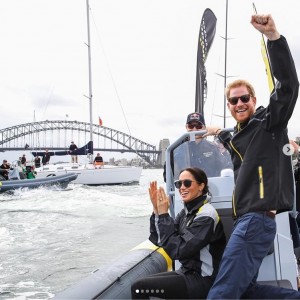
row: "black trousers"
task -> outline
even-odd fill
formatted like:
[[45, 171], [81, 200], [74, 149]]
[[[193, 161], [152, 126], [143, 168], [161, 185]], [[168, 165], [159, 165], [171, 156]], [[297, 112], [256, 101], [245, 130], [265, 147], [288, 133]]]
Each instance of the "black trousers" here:
[[151, 275], [147, 277], [141, 279], [137, 281], [132, 285], [131, 290], [132, 299], [149, 299], [149, 297], [155, 297], [165, 299], [205, 299], [211, 286], [213, 282], [210, 277], [201, 277], [198, 273], [194, 272], [187, 274], [179, 274], [174, 271], [169, 272], [164, 272]]
[[180, 275], [174, 271], [169, 272], [165, 272], [154, 274], [139, 280], [134, 283], [131, 288], [132, 299], [149, 299], [149, 297], [156, 297], [166, 299], [189, 299], [188, 295], [186, 283], [183, 276]]

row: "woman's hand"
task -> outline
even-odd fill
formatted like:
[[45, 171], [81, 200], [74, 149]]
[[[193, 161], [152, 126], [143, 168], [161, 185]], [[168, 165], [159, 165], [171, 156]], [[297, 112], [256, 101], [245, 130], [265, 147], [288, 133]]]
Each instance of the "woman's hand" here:
[[157, 205], [158, 190], [157, 189], [157, 182], [155, 181], [151, 182], [150, 181], [150, 185], [148, 190], [149, 192], [150, 199], [152, 203], [153, 207], [153, 211], [156, 215], [158, 214]]
[[161, 187], [158, 189], [157, 196], [157, 210], [159, 215], [161, 214], [168, 213], [169, 205], [170, 207], [169, 200], [169, 199], [164, 190], [163, 187]]

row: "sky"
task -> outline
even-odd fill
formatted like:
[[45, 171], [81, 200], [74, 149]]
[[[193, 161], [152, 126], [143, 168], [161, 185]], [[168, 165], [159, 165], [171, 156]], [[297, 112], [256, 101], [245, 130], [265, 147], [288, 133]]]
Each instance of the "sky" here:
[[[224, 78], [216, 74], [224, 74], [224, 56], [225, 16], [226, 0], [90, 0], [90, 8], [93, 103], [93, 123], [97, 124], [100, 115], [104, 126], [119, 130], [158, 147], [160, 139], [167, 138], [172, 142], [185, 132], [186, 115], [194, 111], [197, 45], [200, 23], [204, 10], [209, 7], [217, 16], [217, 26], [215, 38], [206, 62], [208, 89], [208, 95], [204, 110], [207, 125], [223, 126], [223, 118], [217, 115], [223, 115], [224, 101]], [[1, 113], [0, 129], [33, 121], [54, 120], [73, 120], [89, 122], [88, 84], [87, 28], [86, 23], [86, 0], [0, 0], [0, 34], [1, 38], [0, 61], [0, 109]], [[258, 105], [267, 105], [269, 93], [265, 71], [260, 51], [260, 33], [254, 29], [250, 23], [251, 14], [253, 14], [252, 1], [244, 0], [228, 0], [228, 15], [227, 82], [239, 78], [248, 79], [256, 89]], [[300, 67], [300, 35], [299, 0], [254, 0], [258, 13], [272, 14], [279, 32], [287, 38], [299, 75]], [[298, 103], [289, 124], [289, 136], [293, 139], [300, 134], [300, 104]], [[226, 118], [226, 127], [233, 127], [235, 121], [231, 118]]]

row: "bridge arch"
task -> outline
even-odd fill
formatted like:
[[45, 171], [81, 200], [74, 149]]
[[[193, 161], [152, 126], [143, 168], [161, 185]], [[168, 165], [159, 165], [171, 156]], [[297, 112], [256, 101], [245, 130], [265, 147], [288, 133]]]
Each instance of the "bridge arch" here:
[[[13, 150], [20, 148], [24, 149], [26, 144], [30, 144], [30, 148], [39, 149], [45, 148], [66, 149], [66, 140], [74, 140], [77, 144], [82, 146], [89, 141], [90, 123], [76, 121], [60, 120], [46, 120], [43, 121], [27, 123], [5, 128], [0, 130], [0, 149]], [[152, 165], [156, 163], [157, 155], [161, 152], [156, 150], [156, 146], [150, 144], [125, 133], [108, 127], [92, 124], [92, 128], [93, 136], [101, 137], [109, 140], [116, 145], [116, 148], [112, 148], [112, 143], [110, 148], [96, 146], [94, 140], [94, 149], [96, 150], [118, 152], [134, 152]], [[80, 136], [80, 132], [85, 132], [84, 137]], [[71, 132], [71, 137], [66, 133]], [[46, 135], [50, 131], [52, 135]], [[26, 143], [26, 138], [30, 140]], [[64, 135], [60, 135], [63, 131]], [[56, 136], [53, 135], [57, 132]]]

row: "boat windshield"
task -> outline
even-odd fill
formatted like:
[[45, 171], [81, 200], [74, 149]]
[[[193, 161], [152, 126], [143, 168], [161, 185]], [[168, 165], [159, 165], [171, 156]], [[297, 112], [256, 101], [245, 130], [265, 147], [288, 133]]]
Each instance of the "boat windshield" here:
[[218, 177], [222, 175], [221, 172], [226, 169], [232, 169], [232, 165], [231, 158], [229, 153], [220, 142], [216, 140], [212, 141], [205, 139], [195, 139], [195, 141], [191, 141], [187, 140], [174, 149], [172, 157], [173, 162], [174, 178], [175, 180], [178, 179], [181, 170], [190, 167], [196, 167], [200, 168], [205, 171], [207, 177]]

